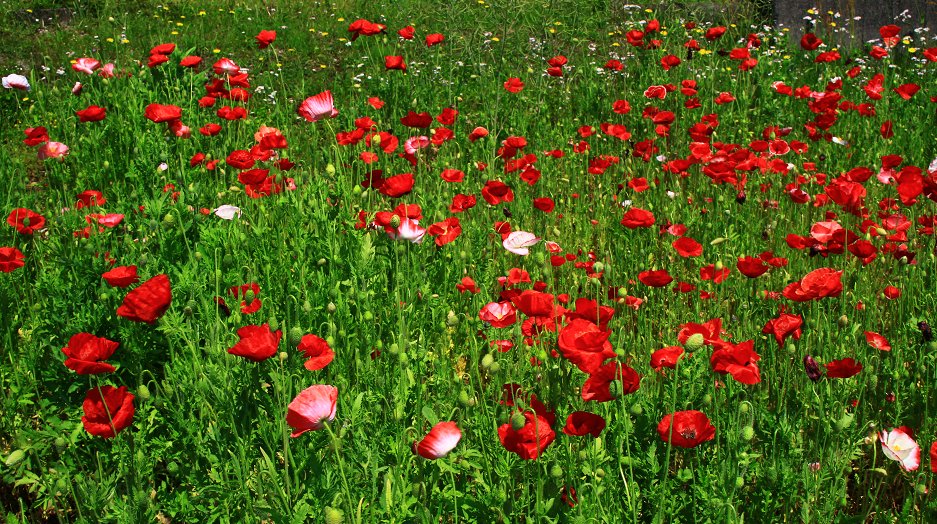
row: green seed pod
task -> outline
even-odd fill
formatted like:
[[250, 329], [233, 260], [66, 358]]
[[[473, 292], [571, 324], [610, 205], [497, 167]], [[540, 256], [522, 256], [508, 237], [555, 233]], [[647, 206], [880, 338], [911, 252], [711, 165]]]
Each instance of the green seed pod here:
[[723, 260], [717, 260], [714, 265], [715, 270], [717, 271], [721, 271], [724, 269], [724, 265], [722, 261]]
[[741, 438], [746, 441], [751, 441], [754, 436], [754, 430], [752, 426], [744, 426], [741, 431]]

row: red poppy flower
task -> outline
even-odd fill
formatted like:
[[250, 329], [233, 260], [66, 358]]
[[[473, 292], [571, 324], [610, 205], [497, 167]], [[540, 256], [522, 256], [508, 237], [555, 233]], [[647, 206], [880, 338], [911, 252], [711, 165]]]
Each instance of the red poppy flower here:
[[202, 58], [198, 56], [186, 56], [180, 60], [179, 64], [181, 67], [192, 68], [199, 66], [202, 62]]
[[752, 385], [761, 381], [759, 368], [756, 363], [761, 357], [753, 350], [753, 339], [737, 344], [722, 341], [716, 344], [716, 349], [711, 356], [710, 360], [713, 371], [722, 374], [731, 374], [734, 379], [743, 384]]
[[575, 318], [566, 325], [559, 334], [558, 343], [563, 356], [585, 373], [595, 373], [607, 359], [615, 358], [615, 353], [608, 339], [612, 332], [602, 329], [591, 321], [579, 318]]
[[308, 360], [304, 363], [304, 367], [310, 371], [314, 371], [322, 369], [332, 362], [335, 356], [334, 352], [325, 340], [313, 334], [307, 334], [302, 337], [297, 348]]
[[113, 269], [102, 274], [102, 278], [112, 287], [125, 288], [139, 281], [139, 278], [137, 274], [137, 268], [134, 264], [130, 266], [121, 266], [113, 268]]
[[433, 224], [427, 229], [427, 233], [434, 237], [435, 244], [440, 247], [453, 241], [461, 234], [462, 230], [460, 222], [457, 217], [450, 217], [445, 220]]
[[589, 412], [579, 411], [575, 411], [568, 416], [565, 427], [562, 430], [564, 434], [572, 436], [584, 436], [590, 433], [594, 438], [598, 438], [606, 426], [606, 422], [604, 418], [598, 415]]
[[581, 392], [581, 398], [586, 401], [607, 402], [618, 398], [611, 392], [611, 385], [613, 381], [618, 380], [621, 387], [621, 394], [626, 395], [636, 392], [640, 386], [640, 376], [632, 367], [613, 361], [602, 366], [588, 377], [584, 383]]
[[804, 50], [808, 51], [812, 51], [816, 49], [823, 44], [823, 41], [813, 33], [807, 33], [802, 36], [800, 41], [800, 45]]
[[472, 208], [476, 205], [476, 197], [472, 195], [457, 194], [453, 196], [452, 202], [449, 207], [449, 211], [452, 213], [460, 213]]
[[153, 277], [128, 293], [117, 310], [117, 315], [133, 321], [154, 324], [158, 318], [164, 314], [171, 304], [172, 298], [170, 281], [167, 275], [161, 274]]
[[41, 126], [25, 129], [24, 132], [27, 138], [23, 140], [23, 143], [28, 146], [36, 146], [49, 141], [49, 137], [46, 128]]
[[762, 259], [754, 257], [747, 256], [738, 258], [737, 267], [740, 273], [749, 278], [756, 278], [767, 272], [770, 268]]
[[89, 389], [83, 404], [84, 415], [81, 420], [84, 428], [90, 434], [104, 438], [111, 438], [131, 425], [135, 410], [133, 403], [134, 395], [128, 392], [126, 385], [115, 389], [112, 385]]
[[306, 432], [323, 429], [325, 422], [334, 420], [336, 413], [338, 389], [330, 385], [313, 385], [300, 392], [289, 404], [286, 421], [293, 430], [289, 436], [294, 438], [299, 436]]
[[829, 362], [826, 366], [826, 373], [829, 378], [849, 378], [858, 374], [863, 368], [862, 364], [851, 358], [846, 358]]
[[259, 49], [263, 49], [267, 47], [275, 41], [276, 37], [276, 31], [268, 30], [261, 30], [255, 38], [257, 42]]
[[76, 112], [80, 122], [94, 122], [102, 120], [106, 117], [106, 109], [102, 107], [94, 105], [91, 105], [85, 109]]
[[698, 257], [702, 255], [703, 251], [702, 245], [694, 239], [687, 237], [682, 237], [671, 243], [678, 255], [685, 258], [690, 257]]
[[348, 32], [352, 33], [351, 38], [352, 42], [360, 36], [373, 36], [382, 32], [386, 29], [386, 25], [377, 23], [374, 23], [364, 19], [357, 19], [349, 25]]
[[411, 192], [414, 186], [414, 175], [411, 173], [406, 173], [386, 178], [378, 188], [379, 192], [391, 198], [398, 198]]
[[150, 69], [169, 61], [169, 57], [165, 55], [159, 54], [153, 54], [149, 56], [147, 65]]
[[405, 62], [403, 56], [396, 55], [394, 56], [385, 56], [385, 68], [388, 70], [399, 70], [406, 71], [407, 67]]
[[517, 93], [521, 91], [525, 86], [524, 82], [522, 82], [519, 78], [513, 77], [507, 80], [504, 84], [504, 88], [508, 91], [512, 93]]
[[115, 367], [103, 361], [111, 357], [120, 343], [82, 332], [76, 334], [71, 337], [66, 347], [60, 349], [66, 355], [65, 366], [81, 375], [109, 373], [115, 371]]
[[492, 302], [485, 305], [479, 312], [479, 318], [490, 325], [495, 328], [503, 328], [513, 325], [516, 321], [516, 310], [509, 300], [501, 302]]
[[883, 295], [888, 299], [893, 300], [899, 298], [901, 295], [901, 290], [894, 286], [889, 285], [885, 287], [883, 291]]
[[650, 287], [665, 287], [673, 281], [673, 277], [671, 277], [665, 268], [660, 270], [649, 270], [639, 273], [639, 281]]
[[268, 324], [261, 325], [251, 325], [245, 326], [237, 330], [240, 341], [226, 351], [230, 354], [242, 357], [255, 362], [260, 362], [269, 358], [276, 354], [282, 334], [282, 330], [271, 331]]
[[445, 39], [444, 35], [437, 33], [429, 34], [425, 37], [425, 42], [428, 48], [438, 44], [441, 44]]
[[417, 113], [411, 110], [408, 110], [407, 115], [400, 119], [401, 124], [407, 127], [414, 128], [427, 128], [432, 125], [433, 119], [429, 112], [425, 112]]
[[462, 436], [462, 434], [456, 423], [451, 421], [437, 423], [424, 438], [419, 443], [414, 443], [413, 450], [415, 453], [428, 460], [434, 460], [444, 457], [456, 447]]
[[714, 438], [715, 434], [715, 428], [704, 413], [694, 410], [687, 410], [665, 415], [658, 425], [657, 430], [660, 437], [664, 442], [668, 442], [674, 446], [685, 448], [693, 448]]
[[526, 410], [523, 414], [525, 424], [519, 429], [515, 430], [510, 423], [500, 426], [498, 430], [500, 442], [507, 450], [516, 454], [525, 460], [534, 460], [555, 440], [555, 433], [545, 417]]
[[809, 273], [798, 282], [794, 282], [790, 284], [783, 290], [783, 294], [786, 298], [798, 302], [803, 302], [811, 300], [816, 300], [826, 297], [837, 297], [842, 293], [843, 287], [841, 279], [842, 271], [837, 271], [830, 268], [820, 268]]
[[7, 223], [16, 229], [20, 234], [31, 235], [35, 232], [44, 228], [46, 221], [45, 217], [31, 210], [24, 208], [16, 208], [11, 211], [7, 218]]
[[512, 202], [514, 199], [514, 195], [512, 189], [502, 182], [495, 180], [488, 180], [482, 190], [482, 197], [491, 205], [496, 205], [502, 202]]
[[655, 223], [655, 218], [652, 212], [643, 209], [632, 207], [625, 214], [621, 222], [621, 224], [630, 229], [634, 229], [644, 227], [649, 227]]
[[156, 123], [170, 122], [171, 121], [181, 119], [181, 108], [174, 105], [163, 105], [154, 103], [147, 105], [144, 111], [144, 114], [146, 118]]
[[260, 289], [258, 283], [249, 283], [238, 286], [231, 287], [229, 291], [234, 298], [243, 297], [240, 305], [242, 314], [251, 314], [260, 310], [262, 306], [262, 301], [256, 296], [260, 294]]
[[456, 285], [456, 289], [461, 293], [463, 293], [467, 291], [473, 294], [476, 294], [480, 292], [480, 290], [475, 282], [471, 277], [466, 276], [461, 279], [460, 283]]
[[930, 459], [931, 463], [931, 470], [933, 473], [937, 473], [937, 442], [933, 442], [931, 446], [929, 452]]
[[397, 34], [402, 38], [406, 40], [412, 40], [415, 34], [415, 30], [413, 26], [407, 26], [397, 31]]
[[883, 351], [891, 351], [891, 345], [885, 337], [878, 333], [870, 331], [866, 331], [864, 332], [867, 342], [870, 347]]
[[677, 363], [685, 354], [684, 348], [680, 346], [669, 346], [656, 350], [652, 355], [650, 365], [656, 371], [660, 372], [662, 368], [668, 368], [672, 369], [676, 368]]
[[723, 26], [718, 26], [707, 29], [704, 35], [707, 40], [713, 41], [723, 36], [726, 32], [727, 28]]
[[550, 213], [554, 210], [555, 206], [554, 200], [546, 196], [541, 198], [535, 198], [533, 202], [533, 207], [545, 213]]
[[766, 324], [763, 328], [762, 333], [774, 335], [779, 348], [783, 345], [784, 340], [789, 336], [793, 336], [794, 340], [800, 340], [802, 333], [803, 320], [801, 316], [787, 313], [780, 313], [778, 317], [770, 320]]

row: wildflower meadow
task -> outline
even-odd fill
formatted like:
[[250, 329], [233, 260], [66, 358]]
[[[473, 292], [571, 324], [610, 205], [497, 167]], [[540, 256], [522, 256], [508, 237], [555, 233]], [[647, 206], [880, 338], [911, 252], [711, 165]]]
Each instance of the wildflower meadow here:
[[75, 523], [668, 522], [935, 522], [937, 514], [937, 369], [937, 34], [908, 15], [883, 24], [876, 39], [840, 48], [847, 14], [810, 9], [801, 28], [778, 27], [763, 12], [701, 3], [637, 5], [589, 0], [372, 1], [0, 0], [0, 348], [0, 502], [5, 522]]

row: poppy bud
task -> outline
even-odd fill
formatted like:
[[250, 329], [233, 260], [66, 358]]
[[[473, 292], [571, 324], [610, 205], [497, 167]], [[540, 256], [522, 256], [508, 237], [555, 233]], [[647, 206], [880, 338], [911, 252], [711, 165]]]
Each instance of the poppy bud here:
[[18, 465], [24, 461], [26, 457], [25, 451], [18, 449], [11, 452], [8, 456], [5, 461], [5, 465], [9, 467], [14, 467]]
[[643, 407], [639, 404], [634, 404], [630, 409], [631, 414], [637, 415], [641, 415], [643, 412]]
[[844, 328], [848, 326], [849, 324], [849, 320], [847, 316], [846, 315], [842, 315], [838, 320], [838, 324], [840, 328]]
[[754, 430], [752, 426], [744, 426], [741, 431], [741, 436], [743, 440], [747, 441], [751, 441], [754, 436]]
[[295, 326], [290, 329], [288, 334], [289, 336], [289, 341], [291, 345], [295, 346], [299, 344], [304, 334], [302, 328]]
[[845, 413], [842, 417], [835, 422], [836, 429], [841, 431], [847, 428], [853, 424], [855, 418], [854, 414], [849, 413]]
[[67, 445], [67, 441], [62, 437], [57, 437], [54, 442], [56, 449], [60, 452], [64, 451]]
[[494, 363], [494, 358], [490, 353], [484, 355], [481, 361], [481, 364], [482, 368], [488, 370]]
[[334, 314], [337, 308], [335, 304], [333, 302], [329, 302], [326, 308], [328, 313], [330, 314]]
[[804, 365], [806, 373], [809, 379], [815, 382], [822, 378], [823, 374], [820, 369], [818, 364], [812, 356], [806, 355], [803, 360]]
[[620, 381], [616, 380], [609, 383], [609, 390], [610, 396], [614, 399], [619, 398], [622, 394], [622, 386]]
[[924, 341], [929, 342], [933, 341], [933, 335], [930, 325], [925, 321], [919, 321], [917, 326], [921, 332]]
[[512, 428], [516, 431], [520, 431], [526, 424], [526, 419], [522, 413], [518, 412], [511, 416], [510, 423]]
[[449, 327], [456, 327], [459, 323], [459, 319], [454, 312], [451, 310], [447, 313], [446, 324]]
[[718, 259], [714, 265], [714, 269], [717, 271], [721, 271], [724, 269], [724, 265], [722, 261]]
[[336, 170], [334, 164], [330, 163], [326, 166], [325, 170], [327, 174], [331, 176], [335, 174]]
[[150, 400], [151, 394], [148, 388], [145, 384], [141, 384], [137, 390], [137, 397], [142, 401]]
[[554, 464], [551, 466], [550, 473], [551, 477], [555, 478], [559, 478], [563, 476], [564, 472], [562, 467], [558, 464]]
[[278, 320], [274, 317], [272, 316], [268, 318], [268, 323], [271, 331], [276, 331], [279, 329], [279, 325]]
[[327, 506], [324, 511], [326, 524], [342, 524], [344, 521], [344, 514], [341, 510]]
[[747, 198], [746, 194], [744, 191], [740, 191], [739, 193], [738, 191], [736, 198], [736, 202], [739, 204], [744, 204]]
[[501, 367], [500, 363], [496, 362], [494, 362], [490, 367], [488, 370], [489, 373], [493, 375], [499, 373]]
[[689, 351], [694, 351], [702, 347], [705, 341], [704, 336], [700, 333], [695, 333], [690, 335], [684, 345]]
[[741, 489], [744, 485], [744, 478], [740, 476], [736, 478], [735, 484], [737, 489]]

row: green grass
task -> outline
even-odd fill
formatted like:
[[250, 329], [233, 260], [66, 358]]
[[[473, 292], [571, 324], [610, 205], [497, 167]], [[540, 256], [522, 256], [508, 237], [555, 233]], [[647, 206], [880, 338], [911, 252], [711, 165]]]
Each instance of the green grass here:
[[[896, 154], [926, 177], [935, 155], [935, 66], [920, 56], [935, 43], [916, 36], [879, 62], [861, 48], [828, 65], [755, 21], [729, 21], [726, 35], [710, 43], [703, 31], [725, 21], [697, 19], [698, 29], [685, 29], [685, 10], [650, 13], [609, 2], [304, 2], [20, 3], [0, 0], [0, 73], [27, 75], [32, 91], [1, 90], [0, 214], [25, 206], [47, 217], [46, 229], [29, 237], [0, 226], [0, 244], [23, 252], [25, 267], [0, 275], [0, 457], [0, 499], [8, 522], [318, 522], [340, 510], [346, 522], [866, 522], [931, 521], [937, 508], [928, 451], [937, 434], [929, 412], [934, 405], [935, 351], [917, 325], [935, 321], [935, 237], [920, 230], [937, 209], [933, 200], [887, 208], [898, 192], [876, 179], [884, 155]], [[492, 328], [478, 314], [506, 289], [497, 279], [518, 268], [550, 294], [615, 308], [607, 329], [616, 360], [641, 374], [640, 389], [604, 403], [583, 401], [579, 392], [588, 375], [559, 353], [556, 329], [525, 340], [522, 312], [511, 327]], [[717, 114], [710, 142], [754, 151], [765, 127], [793, 128], [785, 140], [806, 144], [806, 152], [780, 154], [790, 173], [737, 169], [745, 184], [716, 184], [695, 164], [682, 176], [665, 170], [662, 162], [691, 156], [689, 127]], [[676, 344], [683, 324], [721, 318], [725, 342], [754, 341], [761, 381], [749, 386], [712, 370], [708, 344], [663, 373], [649, 367], [653, 351]], [[497, 430], [516, 413], [501, 396], [514, 383], [556, 412], [555, 439], [536, 460], [523, 460], [500, 444]], [[810, 139], [803, 125], [815, 118], [806, 100], [775, 93], [773, 81], [820, 92], [836, 77], [843, 78], [842, 101], [871, 102], [862, 87], [878, 71], [886, 75], [874, 118], [841, 108], [828, 132], [850, 144]], [[290, 172], [272, 169], [283, 192], [251, 199], [225, 159], [233, 150], [250, 149], [260, 126], [277, 127], [289, 143], [279, 154], [297, 164]], [[136, 265], [142, 281], [166, 273], [172, 285], [172, 305], [154, 325], [132, 322], [115, 314], [129, 290], [109, 287], [100, 276], [114, 266]], [[448, 245], [393, 240], [381, 230], [355, 228], [358, 214], [392, 210], [401, 203], [420, 204], [424, 227], [457, 215], [463, 232]], [[135, 395], [133, 423], [111, 440], [90, 435], [81, 423], [85, 393], [103, 385], [126, 386]], [[325, 429], [290, 438], [286, 406], [312, 384], [334, 385], [339, 393], [335, 421]], [[810, 236], [813, 224], [834, 220], [880, 250], [868, 266], [852, 255], [793, 249], [787, 235]], [[785, 186], [796, 182], [815, 199], [839, 175], [861, 166], [871, 169], [861, 218], [836, 205], [796, 204]], [[61, 348], [79, 331], [118, 341], [112, 374], [84, 377], [65, 367]], [[432, 134], [400, 125], [408, 110], [437, 114], [455, 107], [454, 139], [420, 151], [416, 168], [398, 156], [407, 137]], [[198, 107], [214, 62], [224, 56], [249, 70], [251, 100]], [[689, 450], [671, 446], [656, 431], [664, 414], [702, 410], [716, 428], [714, 439]], [[764, 298], [819, 268], [842, 270], [843, 294], [808, 302]], [[228, 354], [242, 326], [262, 324], [284, 335], [272, 358], [256, 363]], [[923, 453], [919, 469], [909, 472], [884, 456], [877, 432], [908, 425]], [[542, 241], [525, 257], [507, 252], [495, 227], [500, 221], [556, 243], [573, 259], [556, 267]], [[335, 138], [366, 116], [401, 140], [393, 156], [365, 144], [339, 146]], [[463, 438], [447, 457], [426, 461], [410, 448], [440, 421], [456, 421]], [[530, 186], [497, 153], [507, 137], [524, 137], [542, 177]], [[371, 169], [416, 175], [413, 192], [396, 199], [361, 186]], [[823, 363], [852, 357], [865, 366], [854, 378], [809, 380], [801, 363], [807, 354]], [[336, 358], [322, 370], [307, 371], [295, 342], [306, 333], [326, 338]], [[178, 105], [193, 136], [181, 140], [143, 116], [151, 103]], [[40, 161], [22, 130], [38, 126], [71, 149], [67, 158]], [[340, 115], [311, 124], [295, 114], [303, 99], [329, 89]], [[567, 415], [578, 410], [596, 413], [608, 422], [599, 439], [562, 434]], [[804, 319], [803, 335], [779, 344], [761, 329], [784, 308]], [[770, 250], [790, 262], [754, 280], [739, 274], [735, 261]], [[20, 20], [18, 9], [69, 8], [70, 21], [54, 28]], [[678, 256], [666, 224], [683, 224], [704, 251], [698, 259]], [[661, 49], [629, 46], [625, 33], [659, 17]], [[761, 38], [755, 69], [745, 72], [727, 55], [753, 32]], [[85, 56], [116, 64], [117, 77], [106, 79], [74, 72], [69, 61]], [[257, 282], [262, 309], [243, 314], [229, 287]], [[80, 238], [89, 212], [125, 214], [119, 226]], [[349, 41], [348, 25], [360, 17], [387, 25], [386, 33]], [[481, 189], [491, 179], [512, 187], [514, 201], [489, 206]], [[653, 212], [656, 224], [630, 230], [620, 223], [628, 205]], [[146, 68], [148, 49], [166, 41], [177, 44], [168, 64]], [[675, 113], [669, 137], [641, 114], [650, 106]], [[75, 209], [76, 194], [88, 189], [101, 190], [108, 202], [100, 209]], [[641, 284], [640, 272], [665, 268], [676, 281], [663, 289]], [[80, 124], [74, 112], [93, 104], [108, 108], [104, 121]], [[248, 119], [229, 123], [214, 113], [222, 104], [248, 108]], [[699, 109], [684, 108], [681, 80], [697, 81]], [[448, 210], [456, 193], [476, 195], [479, 204], [462, 214]], [[701, 279], [700, 269], [712, 264], [732, 270], [724, 283]], [[601, 123], [624, 124], [632, 137], [623, 142], [600, 131]], [[661, 101], [644, 98], [645, 88], [670, 83], [678, 87]], [[228, 203], [243, 213], [231, 222], [203, 212]], [[262, 29], [278, 31], [273, 46], [260, 51], [253, 37]], [[864, 330], [887, 337], [890, 353], [868, 347]], [[562, 79], [546, 75], [549, 58], [567, 56]], [[619, 157], [602, 175], [588, 172], [601, 154]], [[905, 102], [891, 88], [912, 81], [922, 90]], [[407, 72], [384, 70], [387, 55], [405, 56]], [[219, 162], [214, 170], [188, 164], [198, 151]], [[465, 172], [463, 183], [446, 183], [438, 176], [447, 167]], [[196, 71], [175, 65], [187, 53], [205, 58]], [[631, 153], [647, 139], [659, 149], [645, 159]], [[474, 278], [481, 293], [459, 293], [462, 277]], [[197, 129], [214, 121], [223, 127], [216, 137], [201, 136]], [[555, 200], [556, 209], [546, 214], [532, 204], [544, 196]], [[902, 240], [891, 218], [899, 214], [911, 224]], [[665, 72], [659, 60], [672, 52], [683, 63]], [[527, 84], [518, 94], [502, 87], [513, 76]], [[442, 32], [445, 43], [427, 49], [423, 37]], [[896, 136], [883, 140], [879, 126], [891, 119]], [[411, 24], [415, 40], [403, 42], [395, 31]], [[491, 133], [474, 143], [466, 138], [479, 125]], [[696, 38], [705, 51], [688, 54], [683, 43]], [[630, 101], [630, 114], [611, 111], [618, 99]], [[500, 353], [489, 343], [505, 338], [515, 345]], [[602, 69], [614, 57], [625, 65], [620, 73]], [[902, 289], [897, 300], [883, 298], [888, 284]], [[365, 149], [379, 156], [369, 167], [358, 156]], [[730, 91], [737, 100], [720, 106], [713, 100]], [[673, 290], [677, 281], [697, 286], [691, 293]], [[80, 97], [70, 94], [76, 80], [85, 84]], [[647, 192], [628, 186], [646, 178]], [[515, 409], [535, 409], [527, 397]], [[369, 96], [387, 103], [373, 110]]]

